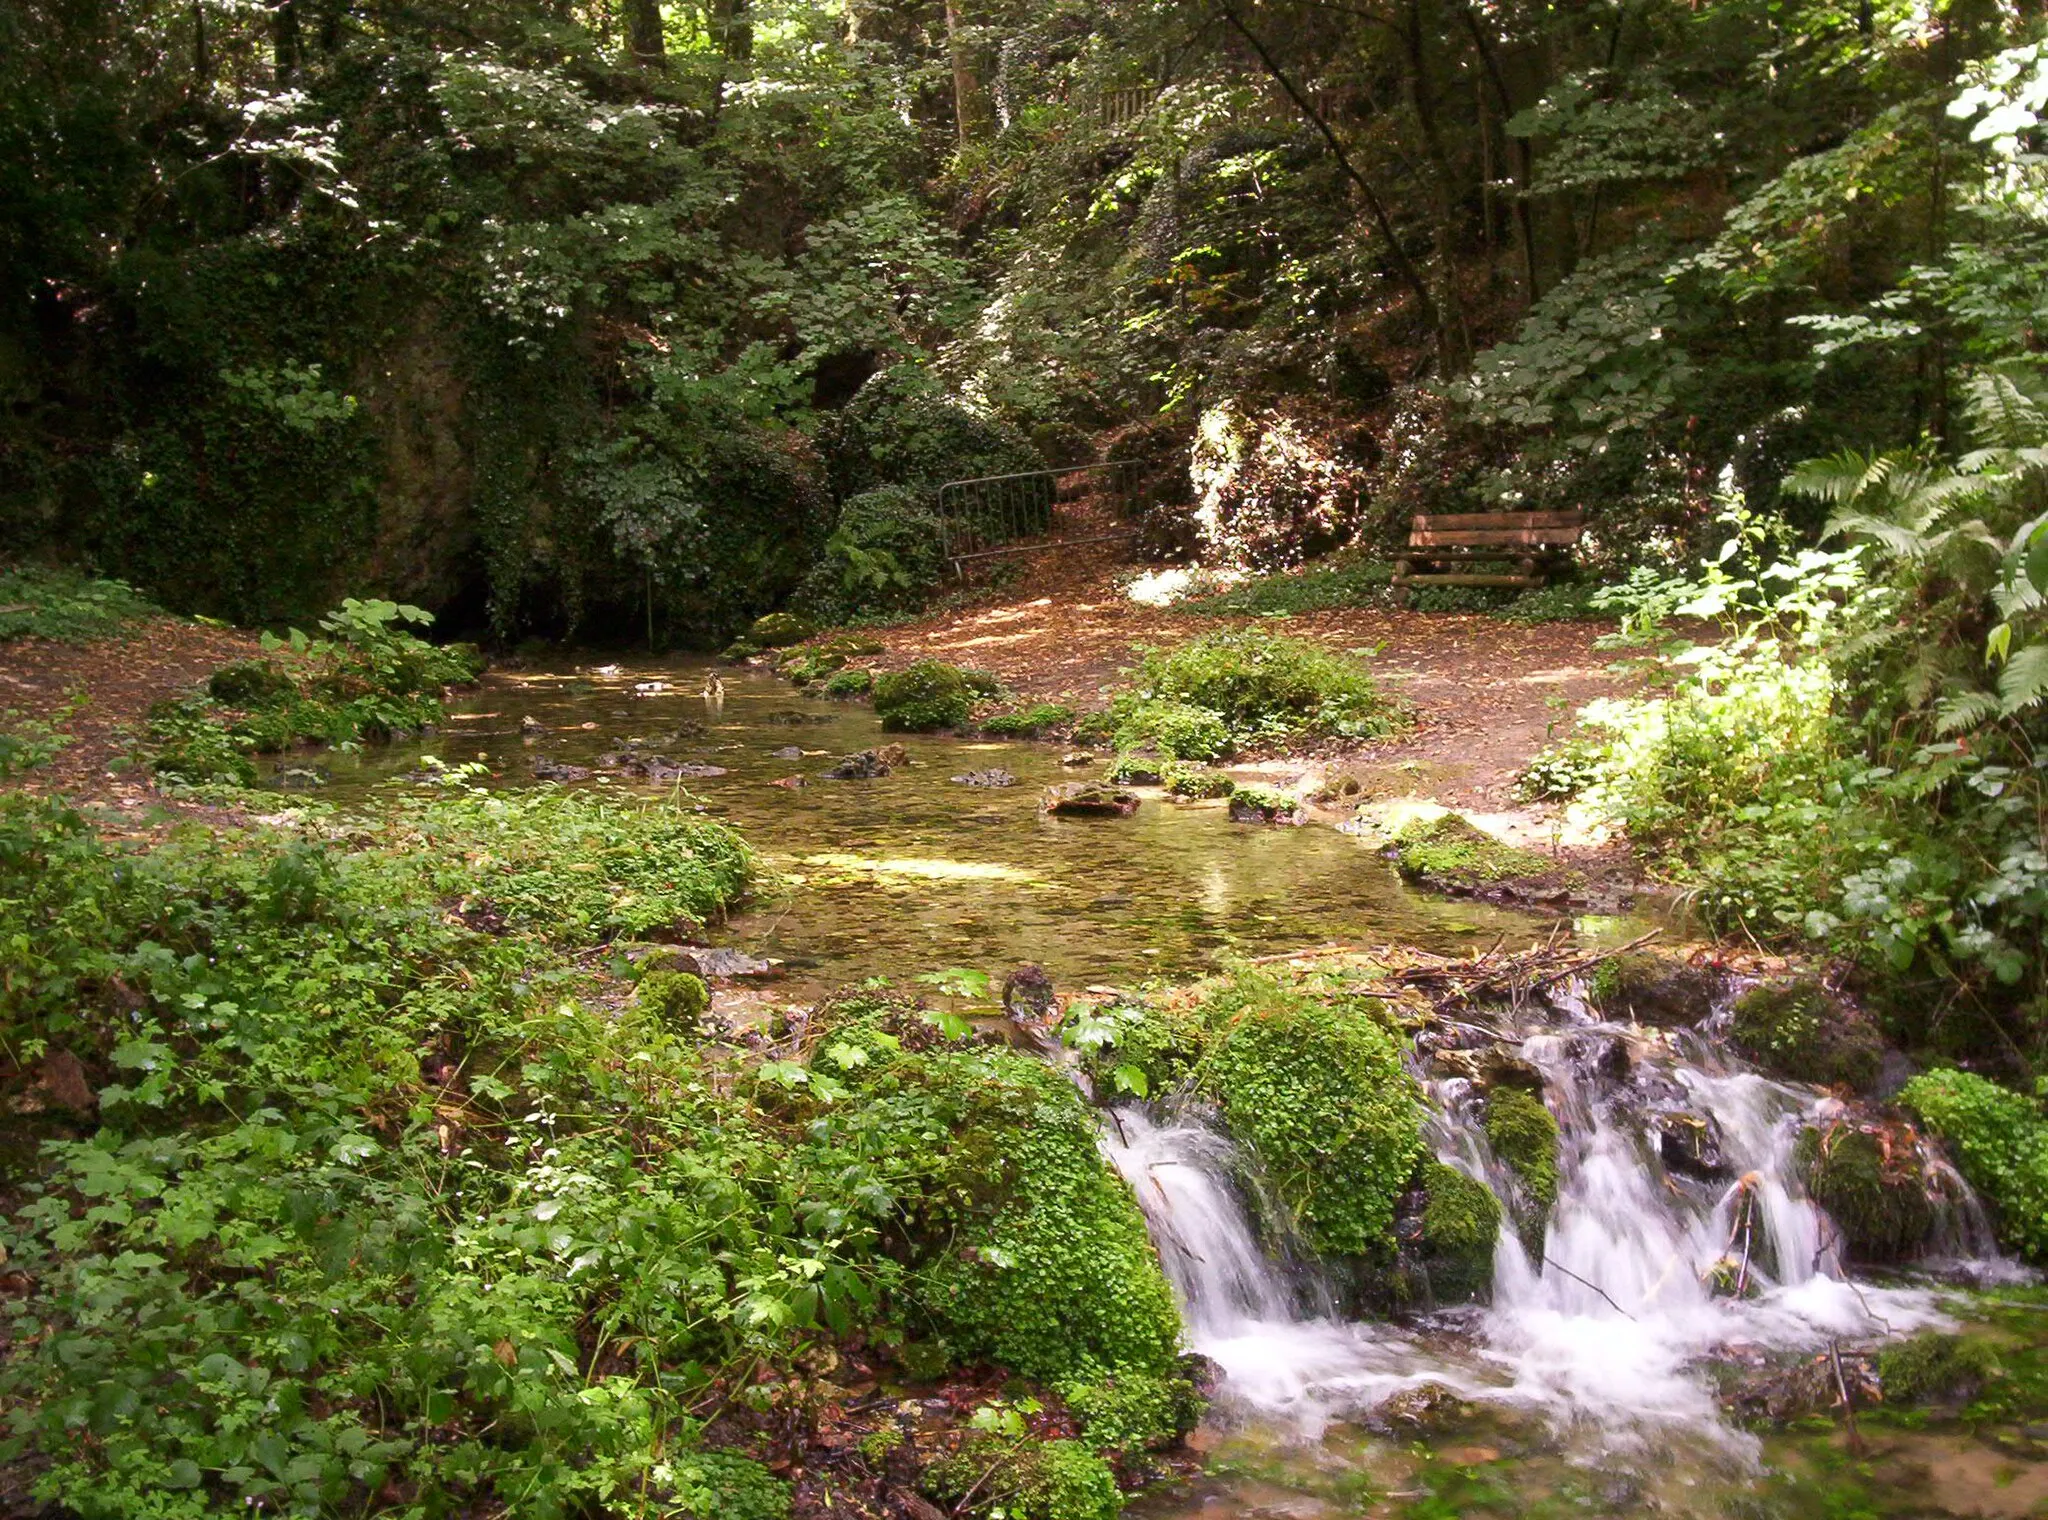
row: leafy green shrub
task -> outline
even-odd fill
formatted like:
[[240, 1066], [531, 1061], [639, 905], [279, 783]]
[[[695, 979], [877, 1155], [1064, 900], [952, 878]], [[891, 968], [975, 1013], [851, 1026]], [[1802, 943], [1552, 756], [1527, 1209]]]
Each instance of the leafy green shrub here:
[[1234, 785], [1230, 794], [1230, 816], [1233, 821], [1244, 822], [1285, 823], [1298, 821], [1301, 809], [1301, 802], [1289, 792], [1273, 787], [1254, 784]]
[[[1150, 742], [1175, 759], [1210, 759], [1224, 750], [1212, 740], [1219, 725], [1230, 745], [1269, 743], [1303, 735], [1367, 738], [1384, 736], [1400, 726], [1400, 710], [1381, 696], [1362, 662], [1309, 643], [1242, 629], [1206, 635], [1173, 648], [1147, 652], [1136, 674], [1134, 690], [1119, 697], [1112, 709], [1118, 718], [1120, 747]], [[1195, 742], [1173, 738], [1177, 727], [1187, 727]]]
[[1186, 1378], [1125, 1370], [1100, 1381], [1061, 1384], [1057, 1391], [1079, 1422], [1092, 1447], [1127, 1452], [1168, 1448], [1199, 1421], [1204, 1404]]
[[976, 698], [986, 700], [999, 699], [1005, 692], [1000, 676], [993, 672], [971, 668], [960, 667], [958, 671], [961, 680]]
[[30, 718], [13, 709], [0, 711], [0, 782], [10, 781], [49, 763], [71, 741], [56, 724], [42, 719]]
[[835, 673], [846, 665], [846, 657], [835, 652], [813, 649], [805, 649], [778, 664], [777, 672], [799, 688]]
[[1074, 711], [1069, 705], [1057, 703], [1038, 703], [1015, 711], [996, 714], [982, 722], [981, 727], [985, 733], [1001, 737], [1040, 737], [1049, 732], [1067, 727], [1073, 721]]
[[661, 970], [645, 972], [639, 981], [636, 993], [636, 1003], [669, 1031], [686, 1034], [696, 1031], [710, 1003], [708, 988], [701, 978], [692, 973]]
[[206, 681], [207, 695], [220, 704], [232, 708], [258, 708], [288, 699], [297, 690], [292, 679], [272, 658], [233, 663], [215, 670]]
[[843, 503], [819, 561], [810, 571], [793, 599], [796, 605], [826, 624], [903, 613], [918, 609], [944, 573], [940, 524], [927, 493], [899, 485], [886, 485], [864, 491]]
[[1422, 1153], [1419, 1102], [1396, 1039], [1375, 1019], [1350, 1007], [1329, 1005], [1257, 971], [1244, 970], [1207, 998], [1204, 1013], [1215, 1032], [1196, 1072], [1198, 1087], [1215, 1098], [1233, 1135], [1249, 1148], [1310, 1246], [1324, 1255], [1388, 1258], [1395, 1207]]
[[1599, 620], [1609, 615], [1598, 599], [1600, 587], [1585, 582], [1559, 581], [1541, 587], [1524, 590], [1505, 605], [1494, 610], [1494, 615], [1504, 621], [1526, 625], [1556, 622]]
[[1115, 1520], [1125, 1504], [1109, 1465], [1080, 1443], [1068, 1439], [1026, 1444], [991, 1434], [978, 1434], [955, 1452], [932, 1463], [921, 1480], [923, 1490], [960, 1513], [960, 1506], [972, 1503], [971, 1514], [1013, 1520]]
[[1486, 1297], [1491, 1287], [1493, 1258], [1501, 1221], [1500, 1205], [1486, 1185], [1432, 1158], [1422, 1166], [1425, 1200], [1416, 1252], [1431, 1295], [1437, 1302], [1453, 1303]]
[[1525, 1239], [1532, 1235], [1540, 1246], [1543, 1229], [1558, 1194], [1558, 1130], [1556, 1121], [1539, 1097], [1515, 1086], [1496, 1086], [1487, 1095], [1484, 1125], [1492, 1152], [1518, 1176], [1531, 1207], [1532, 1217], [1523, 1221]]
[[1202, 1009], [1178, 999], [1142, 1000], [1119, 998], [1106, 1004], [1079, 1004], [1062, 1026], [1062, 1039], [1079, 1053], [1097, 1091], [1147, 1098], [1164, 1096], [1187, 1081], [1208, 1044], [1210, 1032]]
[[1148, 748], [1171, 760], [1209, 760], [1221, 757], [1231, 749], [1231, 734], [1220, 713], [1177, 701], [1118, 698], [1112, 709], [1112, 740], [1120, 751]]
[[1516, 775], [1515, 790], [1517, 798], [1524, 801], [1561, 800], [1576, 797], [1596, 782], [1602, 774], [1603, 747], [1584, 738], [1573, 738], [1544, 748]]
[[875, 683], [874, 673], [866, 669], [841, 670], [823, 681], [822, 688], [825, 694], [836, 697], [851, 697], [867, 695], [873, 690]]
[[117, 636], [133, 621], [162, 614], [160, 608], [122, 581], [96, 578], [58, 567], [24, 565], [0, 570], [0, 643], [23, 637], [35, 637], [74, 645]]
[[1076, 721], [1071, 736], [1074, 743], [1086, 745], [1099, 745], [1112, 743], [1117, 725], [1113, 715], [1104, 709], [1085, 713]]
[[666, 1458], [655, 1464], [650, 1475], [653, 1488], [679, 1507], [678, 1520], [787, 1520], [791, 1505], [790, 1485], [753, 1460], [730, 1453], [698, 1449]]
[[975, 697], [960, 669], [942, 662], [926, 659], [902, 671], [882, 675], [873, 686], [873, 704], [885, 730], [919, 732], [962, 727], [967, 723]]
[[242, 786], [254, 786], [258, 773], [250, 756], [255, 740], [230, 728], [202, 701], [160, 703], [151, 709], [148, 724], [151, 769], [156, 775], [177, 784], [190, 785], [221, 782]]
[[1901, 1105], [1917, 1113], [1931, 1131], [1947, 1143], [1964, 1177], [1995, 1206], [2001, 1238], [2023, 1257], [2048, 1264], [2048, 1123], [2039, 1103], [1974, 1074], [1942, 1068], [1916, 1077], [1898, 1094]]
[[1023, 437], [999, 421], [978, 414], [946, 393], [930, 371], [900, 364], [869, 379], [847, 405], [828, 418], [817, 437], [833, 495], [844, 502], [879, 488], [903, 488], [922, 493], [934, 492], [945, 481], [1018, 473], [1039, 468], [1042, 462]]
[[1795, 1157], [1810, 1195], [1839, 1227], [1849, 1255], [1859, 1261], [1890, 1262], [1908, 1259], [1926, 1240], [1935, 1220], [1926, 1182], [1909, 1143], [1894, 1150], [1876, 1135], [1848, 1124], [1802, 1130], [1795, 1147]]
[[1883, 1041], [1872, 1024], [1813, 977], [1764, 982], [1744, 992], [1733, 1004], [1729, 1033], [1734, 1045], [1769, 1071], [1808, 1081], [1865, 1089], [1876, 1081], [1883, 1059]]
[[1168, 791], [1175, 795], [1190, 798], [1217, 798], [1231, 796], [1237, 785], [1227, 774], [1206, 767], [1172, 763], [1164, 769], [1162, 780]]

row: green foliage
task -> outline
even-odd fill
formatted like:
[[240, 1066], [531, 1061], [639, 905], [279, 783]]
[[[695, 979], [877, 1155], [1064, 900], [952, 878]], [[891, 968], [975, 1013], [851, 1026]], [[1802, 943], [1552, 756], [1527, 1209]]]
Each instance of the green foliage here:
[[1602, 747], [1596, 742], [1582, 738], [1573, 738], [1544, 747], [1517, 775], [1515, 786], [1517, 798], [1524, 801], [1573, 799], [1601, 778]]
[[13, 781], [49, 763], [70, 741], [55, 723], [27, 717], [15, 710], [0, 711], [0, 782]]
[[933, 1463], [920, 1482], [925, 1491], [953, 1508], [953, 1512], [972, 1514], [990, 1520], [1115, 1520], [1125, 1505], [1110, 1467], [1083, 1444], [1070, 1440], [1021, 1442], [988, 1432], [968, 1440], [955, 1452]]
[[1290, 571], [1281, 571], [1257, 577], [1224, 591], [1189, 598], [1175, 605], [1178, 612], [1206, 616], [1288, 616], [1319, 611], [1378, 606], [1385, 602], [1391, 577], [1391, 564], [1375, 560], [1324, 560]]
[[1540, 1243], [1543, 1227], [1555, 1202], [1558, 1185], [1558, 1125], [1540, 1097], [1517, 1087], [1497, 1085], [1487, 1095], [1484, 1126], [1493, 1153], [1515, 1173], [1525, 1192], [1532, 1214], [1522, 1221], [1524, 1236], [1533, 1235]]
[[876, 679], [872, 671], [863, 669], [841, 670], [829, 676], [822, 684], [821, 690], [830, 697], [851, 697], [867, 695], [874, 689]]
[[1211, 1036], [1205, 1010], [1185, 1000], [1169, 998], [1146, 1000], [1119, 998], [1107, 1003], [1072, 1006], [1061, 1030], [1064, 1042], [1079, 1053], [1099, 1093], [1160, 1099], [1184, 1085], [1193, 1074]]
[[787, 1520], [792, 1505], [789, 1482], [774, 1476], [758, 1462], [730, 1453], [711, 1450], [695, 1450], [664, 1458], [652, 1466], [651, 1479], [658, 1492], [665, 1490], [679, 1509], [679, 1520]]
[[677, 1034], [689, 1034], [696, 1030], [710, 1005], [709, 993], [704, 980], [692, 973], [653, 969], [641, 976], [636, 988], [636, 1003], [656, 1020], [662, 1028]]
[[1198, 1423], [1204, 1404], [1184, 1377], [1123, 1370], [1105, 1381], [1065, 1383], [1057, 1389], [1093, 1447], [1130, 1453], [1167, 1448]]
[[1432, 1158], [1421, 1167], [1425, 1200], [1417, 1243], [1419, 1262], [1426, 1276], [1431, 1296], [1438, 1302], [1447, 1303], [1485, 1298], [1491, 1288], [1493, 1256], [1501, 1222], [1500, 1205], [1486, 1185]]
[[1197, 799], [1230, 797], [1237, 788], [1237, 784], [1228, 775], [1208, 767], [1175, 763], [1166, 766], [1162, 773], [1162, 781], [1168, 791], [1177, 796]]
[[1548, 857], [1504, 844], [1452, 812], [1429, 818], [1417, 818], [1404, 825], [1391, 842], [1398, 870], [1405, 878], [1446, 890], [1473, 891], [1505, 882], [1555, 874], [1557, 867]]
[[742, 637], [759, 648], [779, 648], [804, 642], [814, 636], [816, 629], [811, 623], [792, 613], [778, 612], [764, 615], [753, 622]]
[[1338, 1002], [1325, 1002], [1259, 972], [1244, 970], [1208, 996], [1203, 1013], [1214, 1032], [1196, 1070], [1197, 1085], [1216, 1100], [1233, 1135], [1251, 1151], [1308, 1244], [1321, 1255], [1389, 1258], [1394, 1210], [1421, 1153], [1419, 1102], [1395, 1038], [1370, 1014]]
[[1287, 822], [1295, 819], [1301, 808], [1301, 802], [1289, 792], [1273, 787], [1255, 784], [1236, 784], [1231, 789], [1231, 817], [1237, 821]]
[[74, 645], [119, 635], [135, 621], [161, 614], [161, 609], [124, 582], [87, 576], [66, 569], [37, 565], [26, 565], [0, 570], [0, 642], [31, 636]]
[[928, 659], [914, 664], [903, 671], [888, 673], [875, 680], [872, 702], [885, 730], [915, 732], [965, 727], [975, 699], [963, 671], [943, 662]]
[[1909, 1338], [1887, 1342], [1876, 1359], [1879, 1378], [1887, 1404], [1900, 1407], [1928, 1403], [1959, 1404], [1970, 1400], [2001, 1372], [1996, 1348], [1985, 1339], [1935, 1331], [1924, 1331]]
[[1735, 1046], [1772, 1072], [1822, 1084], [1839, 1084], [1862, 1090], [1874, 1084], [1883, 1060], [1883, 1042], [1871, 1024], [1813, 977], [1761, 982], [1735, 999], [1728, 1034]]
[[1995, 1207], [2002, 1240], [2026, 1259], [2048, 1263], [2048, 1124], [2039, 1103], [1974, 1074], [1942, 1068], [1913, 1078], [1899, 1094], [1899, 1103], [1920, 1115], [1930, 1130], [1946, 1142], [1965, 1178]]
[[985, 733], [1000, 737], [1040, 738], [1052, 731], [1064, 729], [1073, 723], [1075, 714], [1071, 706], [1061, 703], [1038, 703], [1016, 710], [996, 714], [982, 721], [980, 726]]
[[1232, 746], [1257, 746], [1309, 735], [1354, 738], [1381, 737], [1396, 730], [1403, 719], [1399, 707], [1382, 697], [1361, 662], [1310, 643], [1244, 630], [1209, 634], [1167, 650], [1148, 651], [1138, 669], [1132, 691], [1119, 696], [1113, 706], [1120, 749], [1149, 743], [1171, 759], [1210, 760]]
[[999, 420], [972, 410], [960, 399], [948, 395], [932, 372], [913, 365], [898, 365], [868, 380], [849, 404], [830, 417], [820, 431], [819, 441], [833, 495], [846, 504], [879, 488], [894, 487], [926, 496], [947, 481], [1018, 473], [1039, 468], [1043, 463], [1023, 438]]
[[903, 485], [887, 484], [867, 489], [845, 501], [819, 560], [797, 593], [796, 602], [825, 622], [843, 623], [862, 618], [904, 614], [919, 608], [943, 575], [940, 525], [926, 491]]

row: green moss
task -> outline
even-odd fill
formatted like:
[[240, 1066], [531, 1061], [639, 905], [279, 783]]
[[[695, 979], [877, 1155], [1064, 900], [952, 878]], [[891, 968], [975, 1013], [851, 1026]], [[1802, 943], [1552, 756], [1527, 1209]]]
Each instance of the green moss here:
[[1226, 774], [1206, 767], [1182, 764], [1173, 764], [1166, 767], [1162, 774], [1162, 780], [1168, 791], [1178, 796], [1200, 799], [1230, 797], [1236, 789], [1236, 783]]
[[847, 662], [845, 656], [807, 648], [777, 665], [777, 672], [800, 688], [841, 670]]
[[733, 640], [720, 652], [720, 659], [730, 663], [741, 663], [762, 652], [762, 647], [744, 638]]
[[1519, 1221], [1525, 1241], [1533, 1238], [1540, 1247], [1544, 1227], [1556, 1198], [1558, 1183], [1558, 1129], [1554, 1118], [1539, 1097], [1516, 1087], [1497, 1086], [1488, 1094], [1484, 1127], [1495, 1155], [1518, 1175], [1531, 1208], [1531, 1217]]
[[1121, 1093], [1155, 1099], [1179, 1087], [1191, 1076], [1209, 1041], [1209, 1028], [1202, 1008], [1180, 999], [1155, 1001], [1122, 1001], [1090, 1009], [1069, 1021], [1068, 1038], [1084, 1052], [1083, 1061], [1099, 1093]]
[[1895, 1406], [1923, 1403], [1955, 1404], [1967, 1401], [1999, 1373], [1997, 1353], [1987, 1341], [1954, 1334], [1929, 1331], [1886, 1345], [1878, 1355], [1878, 1373], [1886, 1403]]
[[1300, 802], [1291, 794], [1269, 786], [1249, 784], [1234, 785], [1230, 795], [1230, 815], [1233, 820], [1256, 822], [1287, 822], [1296, 818], [1300, 810]]
[[1634, 1020], [1661, 1027], [1695, 1023], [1710, 1014], [1721, 982], [1714, 971], [1647, 952], [1635, 952], [1602, 960], [1587, 983], [1588, 999], [1607, 1017], [1619, 1020]]
[[670, 1032], [687, 1033], [695, 1031], [709, 1006], [709, 991], [703, 980], [692, 973], [655, 970], [643, 974], [637, 986], [636, 1003]]
[[252, 708], [265, 706], [289, 697], [295, 689], [291, 677], [273, 661], [265, 659], [237, 662], [216, 670], [207, 680], [207, 693], [216, 701], [233, 708]]
[[1557, 874], [1555, 863], [1545, 856], [1505, 845], [1455, 814], [1411, 821], [1394, 836], [1391, 845], [1401, 876], [1441, 890], [1471, 892], [1513, 881]]
[[928, 1467], [920, 1485], [926, 1494], [948, 1506], [951, 1513], [1015, 1520], [1115, 1520], [1125, 1504], [1109, 1465], [1079, 1442], [1064, 1439], [1041, 1443], [1019, 1443], [980, 1433]]
[[1881, 1068], [1884, 1047], [1874, 1027], [1849, 1005], [1838, 999], [1815, 978], [1801, 977], [1761, 983], [1742, 994], [1733, 1005], [1729, 1037], [1739, 1050], [1770, 1072], [1811, 1082], [1865, 1089], [1875, 1082]]
[[1104, 781], [1113, 785], [1157, 785], [1163, 780], [1164, 770], [1158, 762], [1127, 753], [1119, 753], [1104, 771]]
[[903, 671], [884, 675], [875, 682], [873, 693], [874, 706], [886, 730], [922, 732], [965, 726], [975, 698], [961, 670], [939, 661], [922, 661]]
[[1205, 999], [1204, 1012], [1216, 1034], [1196, 1073], [1198, 1085], [1215, 1098], [1232, 1133], [1249, 1148], [1310, 1246], [1324, 1255], [1388, 1258], [1395, 1210], [1421, 1152], [1419, 1101], [1396, 1040], [1376, 1019], [1351, 1007], [1327, 1004], [1257, 971], [1244, 970]]
[[681, 1453], [657, 1464], [652, 1476], [670, 1502], [663, 1508], [679, 1520], [786, 1520], [791, 1508], [791, 1487], [757, 1462], [733, 1453], [700, 1450]]
[[1499, 1203], [1484, 1184], [1445, 1164], [1432, 1160], [1423, 1165], [1423, 1182], [1426, 1198], [1418, 1241], [1418, 1261], [1426, 1277], [1430, 1295], [1440, 1304], [1485, 1298], [1491, 1291], [1493, 1255], [1502, 1217]]
[[1934, 1134], [1946, 1141], [1964, 1177], [1994, 1206], [2003, 1242], [2032, 1261], [2048, 1264], [2048, 1123], [2039, 1103], [1974, 1074], [1944, 1068], [1915, 1077], [1898, 1095], [1901, 1105], [1918, 1114]]
[[1825, 1130], [1810, 1127], [1800, 1134], [1794, 1154], [1811, 1196], [1840, 1228], [1849, 1252], [1857, 1260], [1887, 1262], [1907, 1258], [1926, 1240], [1935, 1220], [1920, 1167], [1911, 1161], [1910, 1134], [1899, 1136], [1903, 1143], [1892, 1154], [1907, 1157], [1907, 1165], [1887, 1161], [1887, 1150], [1875, 1135], [1845, 1124]]
[[1015, 711], [997, 714], [983, 721], [981, 726], [986, 733], [1001, 737], [1037, 737], [1050, 731], [1064, 728], [1073, 721], [1074, 711], [1069, 705], [1054, 703], [1038, 703]]
[[1062, 1384], [1057, 1390], [1080, 1424], [1092, 1447], [1128, 1452], [1166, 1449], [1199, 1422], [1205, 1403], [1182, 1375], [1163, 1376], [1132, 1371], [1094, 1382]]
[[815, 626], [802, 617], [786, 612], [775, 612], [758, 618], [748, 629], [743, 637], [748, 642], [762, 648], [780, 648], [801, 643], [813, 637], [816, 631]]
[[866, 695], [871, 692], [875, 684], [873, 672], [863, 669], [843, 670], [830, 676], [822, 685], [822, 690], [828, 695], [836, 697], [852, 697]]

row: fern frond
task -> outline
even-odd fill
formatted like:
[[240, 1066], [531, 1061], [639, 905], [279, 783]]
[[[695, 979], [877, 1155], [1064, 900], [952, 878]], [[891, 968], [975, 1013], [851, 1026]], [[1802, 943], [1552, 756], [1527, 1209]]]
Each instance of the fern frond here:
[[1944, 737], [1976, 728], [2000, 715], [2000, 699], [1988, 691], [1972, 690], [1950, 694], [1936, 704], [1934, 715], [1936, 732]]
[[1790, 472], [1783, 482], [1783, 489], [1793, 494], [1832, 503], [1852, 501], [1882, 482], [1907, 456], [1901, 454], [1867, 455], [1855, 450], [1843, 450], [1835, 454], [1806, 461]]
[[1999, 678], [1999, 708], [2003, 715], [2011, 716], [2048, 699], [2048, 642], [2026, 646], [2011, 656]]

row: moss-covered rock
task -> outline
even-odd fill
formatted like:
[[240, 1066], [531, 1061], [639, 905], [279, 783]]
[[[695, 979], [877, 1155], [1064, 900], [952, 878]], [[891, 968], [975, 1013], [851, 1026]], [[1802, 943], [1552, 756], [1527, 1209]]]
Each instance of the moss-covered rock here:
[[1395, 1210], [1422, 1152], [1420, 1103], [1396, 1038], [1371, 1015], [1344, 1004], [1321, 1001], [1262, 973], [1246, 969], [1208, 994], [1202, 1011], [1215, 1034], [1196, 1071], [1196, 1085], [1216, 1099], [1231, 1133], [1250, 1150], [1307, 1245], [1321, 1255], [1390, 1259]]
[[1738, 997], [1733, 1006], [1729, 1033], [1733, 1045], [1767, 1072], [1792, 1079], [1864, 1090], [1875, 1084], [1883, 1063], [1883, 1042], [1876, 1028], [1863, 1014], [1811, 976], [1761, 982]]
[[1023, 737], [1036, 738], [1066, 728], [1074, 720], [1074, 710], [1069, 706], [1057, 703], [1038, 703], [1019, 709], [994, 715], [981, 722], [984, 733], [998, 737]]
[[741, 664], [762, 653], [763, 647], [742, 637], [731, 642], [720, 653], [720, 659], [731, 664]]
[[1237, 788], [1235, 781], [1225, 773], [1204, 766], [1174, 763], [1165, 768], [1161, 776], [1162, 783], [1172, 795], [1194, 799], [1224, 798], [1233, 795]]
[[869, 694], [874, 687], [875, 678], [872, 672], [864, 669], [841, 670], [828, 677], [823, 683], [821, 689], [825, 694], [835, 697], [855, 697]]
[[803, 687], [839, 671], [847, 664], [847, 656], [819, 649], [802, 649], [776, 666], [778, 672], [796, 686]]
[[946, 1512], [1015, 1520], [1115, 1520], [1125, 1502], [1109, 1465], [1077, 1440], [1038, 1442], [978, 1433], [928, 1466], [919, 1485], [924, 1494], [948, 1507]]
[[1116, 755], [1104, 772], [1104, 782], [1119, 786], [1148, 786], [1162, 784], [1166, 768], [1161, 762], [1131, 754], [1125, 753]]
[[663, 1028], [678, 1033], [690, 1033], [697, 1030], [710, 1002], [708, 988], [702, 978], [689, 972], [654, 970], [645, 973], [640, 979], [636, 993], [636, 1005], [656, 1019]]
[[1845, 1123], [1805, 1129], [1796, 1143], [1795, 1158], [1810, 1194], [1840, 1229], [1847, 1253], [1853, 1260], [1884, 1263], [1907, 1259], [1927, 1241], [1936, 1217], [1913, 1134], [1904, 1124], [1867, 1127]]
[[1164, 1450], [1175, 1444], [1197, 1425], [1207, 1404], [1190, 1381], [1178, 1372], [1169, 1377], [1128, 1370], [1097, 1381], [1063, 1383], [1057, 1390], [1094, 1448], [1127, 1452]]
[[1089, 782], [1057, 784], [1046, 788], [1040, 810], [1048, 815], [1067, 817], [1129, 817], [1138, 810], [1141, 801], [1135, 794], [1116, 787]]
[[1068, 1029], [1078, 1040], [1084, 1066], [1099, 1093], [1122, 1093], [1143, 1098], [1156, 1098], [1178, 1088], [1190, 1078], [1210, 1040], [1210, 1032], [1202, 1007], [1181, 996], [1153, 1000], [1123, 999], [1070, 1014]]
[[804, 618], [789, 612], [774, 612], [756, 619], [743, 636], [746, 641], [762, 648], [781, 648], [801, 643], [813, 637], [817, 631], [814, 625]]
[[1495, 1155], [1518, 1176], [1528, 1205], [1528, 1213], [1518, 1220], [1519, 1233], [1532, 1250], [1539, 1249], [1558, 1188], [1558, 1130], [1555, 1120], [1540, 1098], [1519, 1087], [1502, 1085], [1491, 1090], [1486, 1101], [1485, 1130]]
[[1493, 1256], [1502, 1216], [1498, 1201], [1484, 1184], [1451, 1167], [1432, 1159], [1423, 1166], [1422, 1187], [1425, 1196], [1412, 1255], [1414, 1286], [1427, 1302], [1452, 1303], [1486, 1299], [1491, 1293]]
[[975, 698], [960, 669], [940, 661], [921, 661], [902, 671], [880, 676], [873, 688], [874, 707], [887, 731], [923, 732], [962, 727], [967, 723]]
[[1887, 1345], [1878, 1354], [1877, 1365], [1880, 1383], [1887, 1405], [1900, 1406], [1919, 1404], [1961, 1404], [1976, 1396], [2000, 1372], [1996, 1352], [1987, 1341], [1966, 1336], [1929, 1331]]
[[1646, 952], [1635, 952], [1603, 959], [1587, 982], [1588, 1000], [1605, 1019], [1631, 1021], [1658, 1027], [1676, 1027], [1697, 1023], [1712, 1013], [1721, 979], [1711, 970]]
[[1270, 824], [1295, 824], [1303, 821], [1301, 805], [1296, 798], [1275, 788], [1255, 785], [1236, 785], [1229, 795], [1228, 817], [1235, 822]]
[[1389, 849], [1403, 878], [1430, 889], [1463, 896], [1504, 897], [1567, 895], [1572, 878], [1546, 856], [1505, 845], [1456, 814], [1446, 813], [1436, 817], [1411, 821], [1393, 836]]

